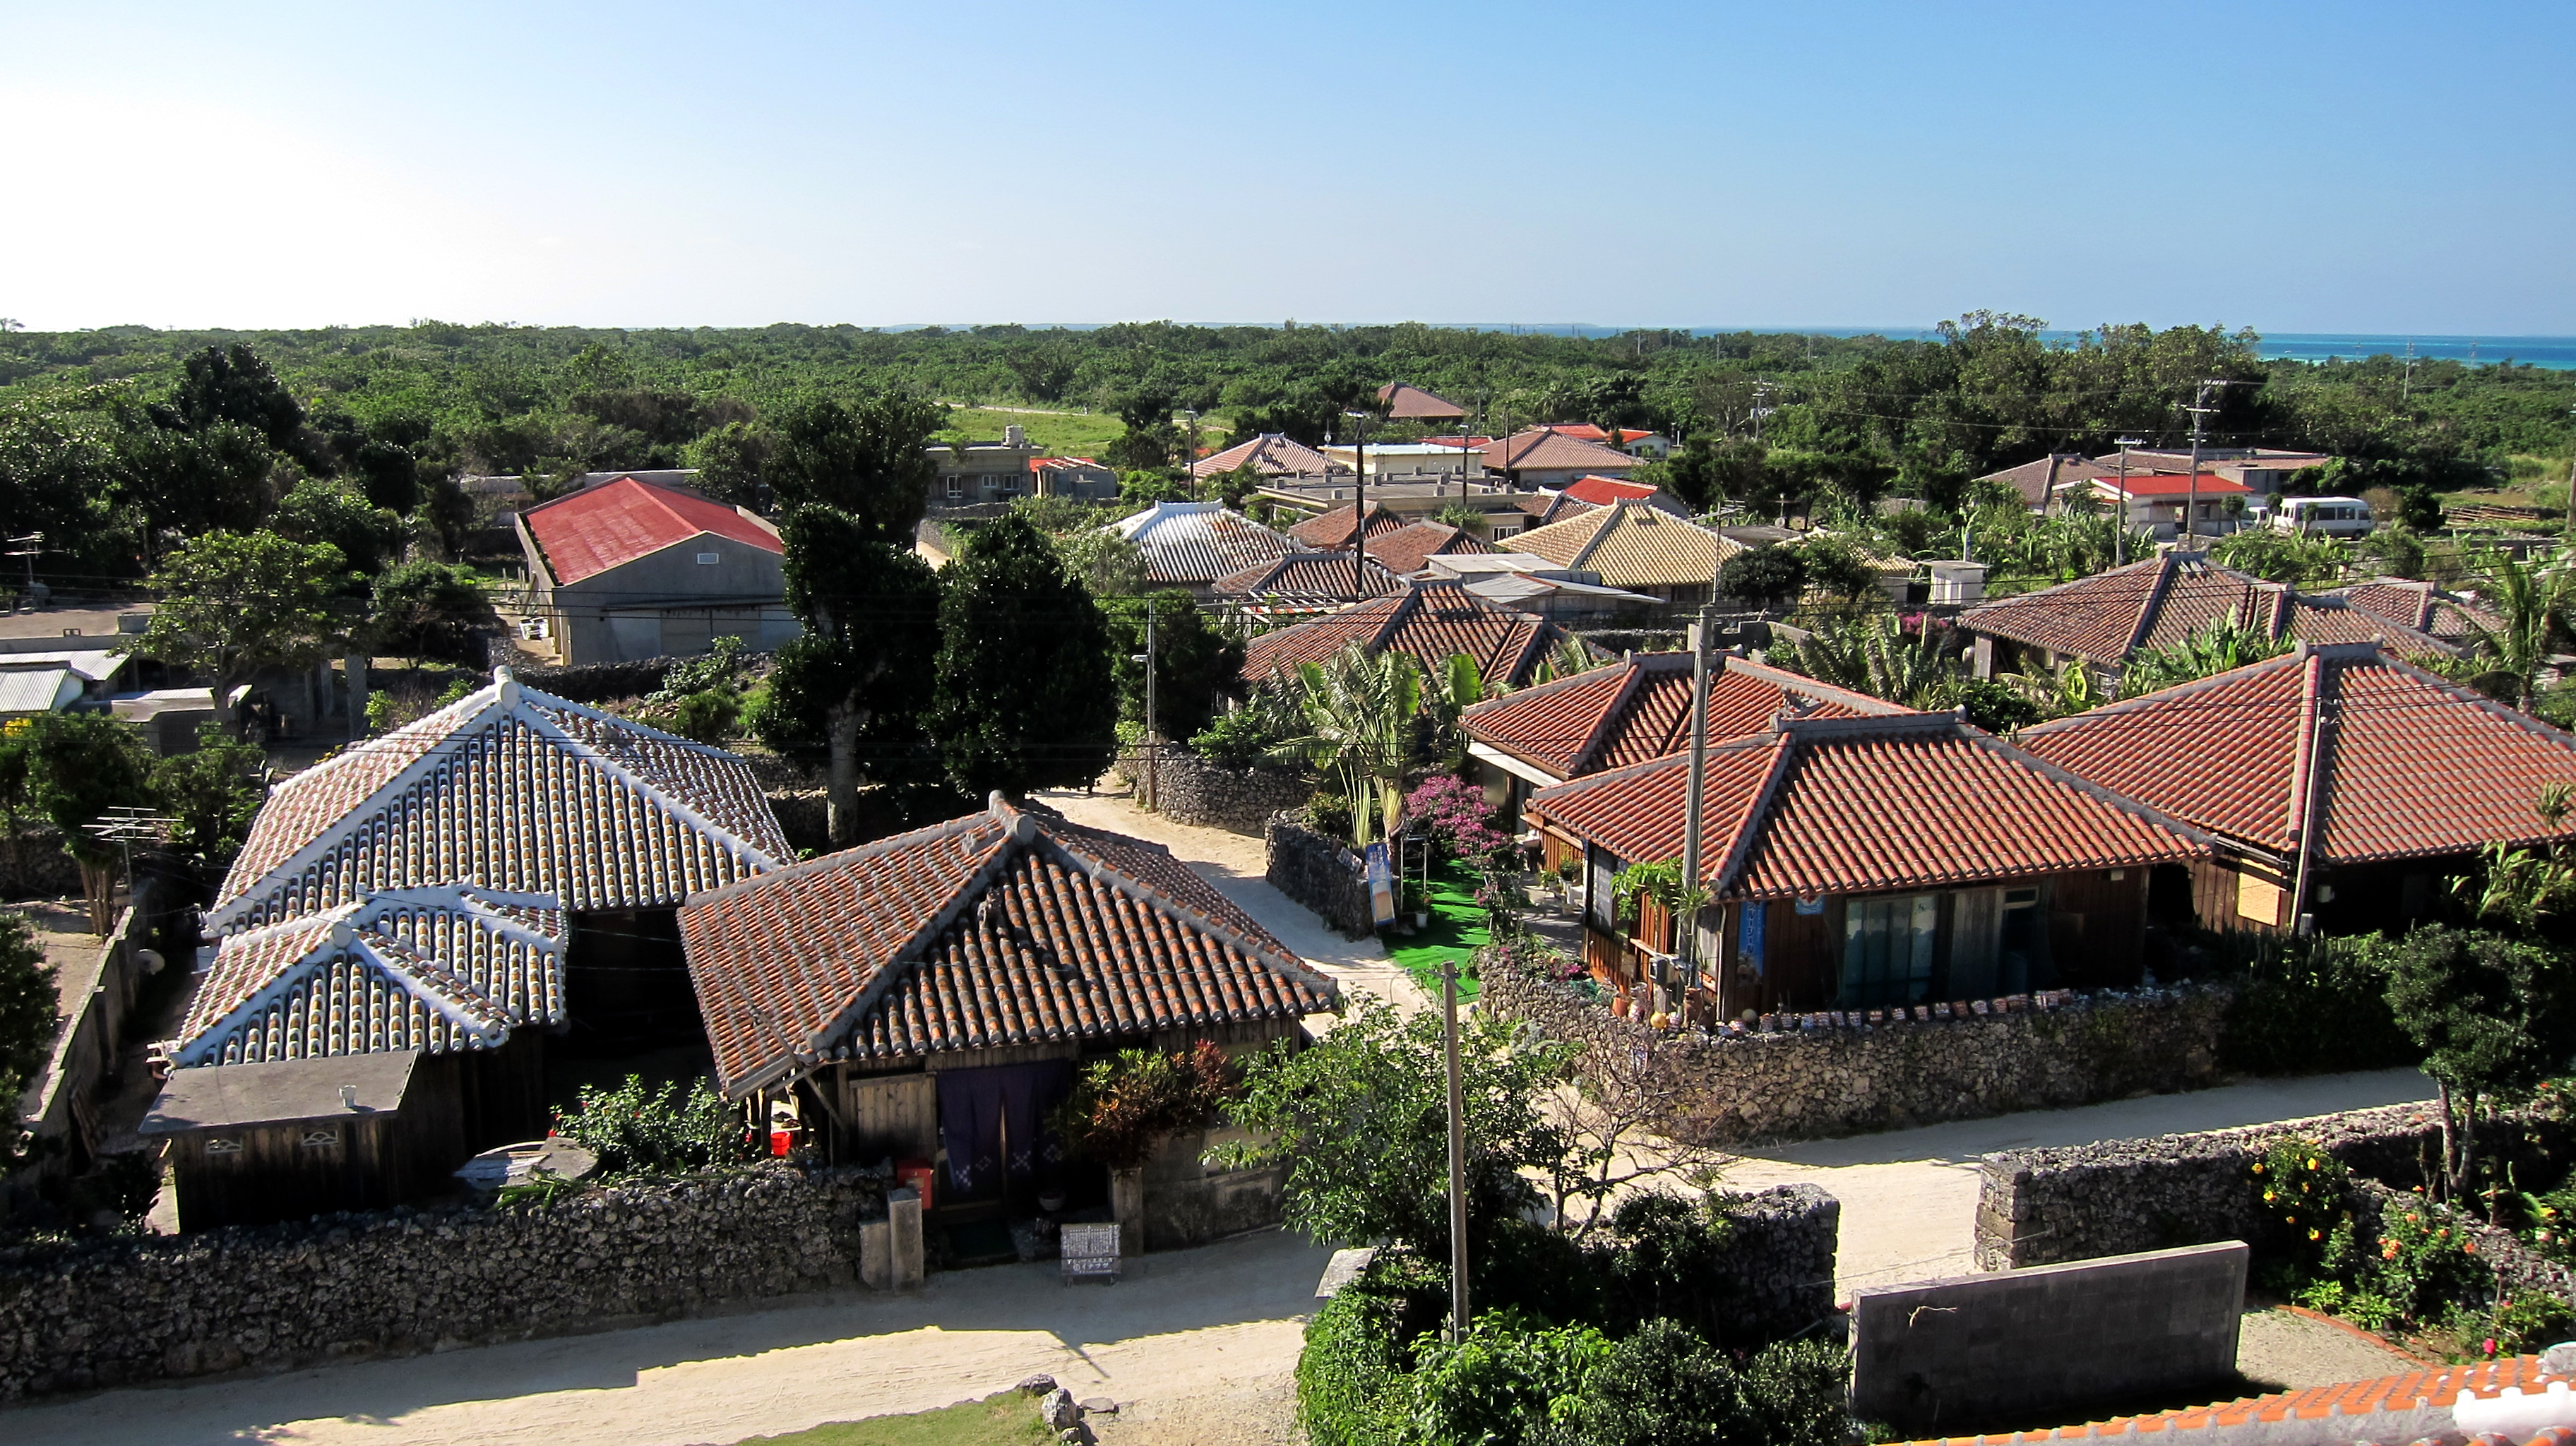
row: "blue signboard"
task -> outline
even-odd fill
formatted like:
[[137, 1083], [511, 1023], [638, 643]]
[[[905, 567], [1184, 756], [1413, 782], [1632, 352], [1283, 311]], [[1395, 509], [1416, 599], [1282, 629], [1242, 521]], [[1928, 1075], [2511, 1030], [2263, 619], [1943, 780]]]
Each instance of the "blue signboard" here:
[[1764, 955], [1768, 905], [1757, 902], [1749, 902], [1741, 906], [1737, 946], [1739, 960], [1750, 964], [1757, 978], [1763, 976], [1765, 964]]

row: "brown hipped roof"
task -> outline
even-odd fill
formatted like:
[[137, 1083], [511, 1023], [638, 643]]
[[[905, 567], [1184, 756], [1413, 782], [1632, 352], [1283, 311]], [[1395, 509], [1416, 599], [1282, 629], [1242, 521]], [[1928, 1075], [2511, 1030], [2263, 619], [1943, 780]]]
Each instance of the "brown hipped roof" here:
[[1397, 381], [1381, 387], [1376, 394], [1381, 412], [1391, 419], [1440, 420], [1457, 420], [1465, 415], [1464, 409], [1422, 388]]
[[2527, 843], [2576, 834], [2576, 825], [2551, 826], [2534, 811], [2542, 790], [2552, 783], [2576, 784], [2576, 737], [2383, 654], [2376, 645], [2299, 646], [2286, 655], [2023, 731], [2019, 740], [2028, 751], [2074, 774], [2242, 844], [2280, 856], [2296, 852], [2312, 786], [2318, 790], [2315, 858], [2342, 863], [2463, 853], [2491, 843]]
[[995, 794], [985, 811], [788, 868], [755, 883], [698, 895], [680, 912], [680, 930], [725, 1094], [736, 1098], [827, 1059], [895, 1063], [944, 1053], [1119, 1039], [1261, 1021], [1286, 1022], [1335, 1007], [1338, 990], [1165, 848], [1010, 805]]
[[[1287, 528], [1287, 536], [1304, 546], [1320, 548], [1349, 547], [1354, 530], [1355, 504], [1348, 504], [1330, 510]], [[1367, 530], [1371, 536], [1407, 526], [1405, 520], [1381, 503], [1371, 504]]]
[[[1943, 713], [1880, 717], [1787, 719], [1768, 730], [1710, 747], [1704, 790], [1703, 880], [1719, 899], [1771, 899], [1949, 888], [2083, 870], [2134, 866], [2206, 856], [2211, 844], [2196, 833], [2061, 772]], [[1679, 858], [1682, 852], [1689, 759], [1677, 757], [1578, 779], [1533, 793], [1525, 812], [1628, 863]]]
[[1400, 593], [1255, 637], [1248, 643], [1242, 677], [1256, 683], [1307, 662], [1320, 663], [1353, 645], [1372, 655], [1390, 649], [1407, 654], [1427, 669], [1436, 669], [1458, 654], [1474, 659], [1487, 686], [1521, 686], [1569, 633], [1534, 616], [1486, 602], [1455, 581], [1408, 582]]
[[1368, 554], [1399, 575], [1409, 575], [1422, 571], [1430, 557], [1471, 553], [1493, 553], [1498, 549], [1454, 526], [1432, 521], [1421, 521], [1394, 530], [1372, 531], [1367, 544]]
[[1483, 448], [1486, 468], [1497, 471], [1572, 471], [1620, 476], [1640, 465], [1638, 458], [1619, 450], [1542, 428], [1494, 441]]
[[2409, 655], [2456, 654], [2459, 646], [2361, 609], [2349, 595], [2309, 595], [2210, 563], [2204, 553], [2168, 553], [2076, 581], [1971, 608], [1958, 620], [1965, 629], [2080, 658], [2101, 667], [2116, 667], [2139, 649], [2175, 646], [2193, 632], [2233, 617], [2275, 639], [2287, 638], [2322, 644], [2387, 639], [2392, 647]]
[[1194, 476], [1205, 477], [1230, 472], [1247, 463], [1264, 476], [1297, 475], [1352, 475], [1352, 468], [1280, 433], [1263, 433], [1196, 462], [1191, 469]]
[[[2060, 453], [1985, 475], [1976, 480], [1983, 482], [2000, 482], [2013, 487], [2029, 508], [2038, 509], [2049, 507], [2056, 487], [2064, 484], [2115, 475], [2116, 469], [2102, 467], [2080, 454]], [[2147, 469], [2134, 466], [2131, 470], [2133, 476]]]
[[[1688, 652], [1638, 653], [1623, 661], [1482, 702], [1463, 710], [1458, 725], [1469, 738], [1561, 780], [1669, 756], [1689, 747], [1693, 660]], [[1712, 658], [1708, 737], [1718, 742], [1768, 727], [1784, 712], [1802, 716], [1843, 717], [1902, 714], [1914, 710], [1730, 655]]]

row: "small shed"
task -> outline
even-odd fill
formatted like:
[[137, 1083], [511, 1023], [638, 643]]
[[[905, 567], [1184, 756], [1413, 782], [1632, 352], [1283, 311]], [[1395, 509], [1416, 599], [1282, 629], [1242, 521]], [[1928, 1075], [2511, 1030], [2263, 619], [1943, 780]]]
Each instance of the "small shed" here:
[[300, 1218], [325, 1211], [383, 1208], [455, 1189], [450, 1174], [465, 1158], [456, 1099], [436, 1097], [451, 1074], [419, 1070], [422, 1051], [405, 1051], [179, 1069], [175, 1071], [138, 1130], [148, 1138], [168, 1138], [182, 1231]]

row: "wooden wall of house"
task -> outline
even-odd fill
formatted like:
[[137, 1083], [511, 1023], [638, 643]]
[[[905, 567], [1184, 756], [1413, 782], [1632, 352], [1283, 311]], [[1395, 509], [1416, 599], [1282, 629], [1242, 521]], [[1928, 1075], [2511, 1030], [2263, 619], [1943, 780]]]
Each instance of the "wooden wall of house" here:
[[2126, 987], [2139, 982], [2143, 965], [2143, 942], [2150, 871], [2145, 867], [2064, 874], [2049, 880], [2045, 901], [2049, 910], [2049, 942], [2057, 986], [2073, 988]]
[[334, 1210], [380, 1209], [399, 1203], [409, 1194], [402, 1140], [391, 1113], [307, 1122], [191, 1132], [173, 1137], [171, 1152], [181, 1229], [192, 1232], [226, 1225], [271, 1223]]
[[462, 1051], [425, 1058], [416, 1073], [442, 1079], [448, 1105], [458, 1120], [462, 1142], [468, 1155], [498, 1146], [544, 1138], [553, 1122], [546, 1094], [547, 1033], [538, 1027], [521, 1027], [498, 1049]]
[[[1815, 1010], [1829, 1005], [1840, 983], [1843, 901], [1829, 898], [1817, 914], [1801, 914], [1792, 900], [1728, 905], [1723, 933], [1725, 967], [1719, 1007], [1729, 1019], [1748, 1009], [1761, 1013]], [[1764, 968], [1759, 978], [1745, 979], [1741, 969], [1742, 911], [1751, 907], [1765, 910]]]
[[840, 1115], [833, 1145], [834, 1158], [841, 1163], [868, 1164], [883, 1159], [929, 1159], [938, 1152], [937, 1076], [925, 1071], [869, 1076], [855, 1076], [842, 1071], [835, 1102]]

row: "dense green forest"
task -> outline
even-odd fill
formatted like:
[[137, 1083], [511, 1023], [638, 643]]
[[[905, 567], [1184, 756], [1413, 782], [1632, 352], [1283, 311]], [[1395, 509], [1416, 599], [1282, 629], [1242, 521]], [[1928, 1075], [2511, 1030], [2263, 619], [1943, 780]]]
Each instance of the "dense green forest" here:
[[1201, 327], [1155, 322], [1076, 330], [1003, 326], [887, 332], [846, 326], [632, 331], [444, 324], [267, 332], [168, 332], [139, 327], [0, 335], [0, 524], [49, 535], [42, 571], [75, 586], [138, 576], [172, 534], [255, 524], [307, 478], [331, 479], [377, 506], [452, 531], [463, 505], [448, 480], [473, 471], [557, 477], [585, 470], [702, 464], [729, 486], [755, 480], [769, 441], [763, 421], [796, 395], [897, 391], [947, 402], [1086, 412], [1118, 423], [1113, 460], [1132, 470], [1177, 466], [1183, 447], [1175, 412], [1200, 412], [1204, 444], [1226, 431], [1273, 430], [1320, 442], [1383, 381], [1411, 380], [1476, 408], [1485, 431], [1545, 420], [1656, 427], [1684, 440], [1666, 480], [1701, 505], [1795, 493], [1860, 503], [1893, 492], [1953, 508], [1971, 477], [2054, 451], [2104, 452], [2124, 433], [2170, 445], [2186, 438], [2194, 383], [2227, 379], [2208, 432], [2212, 444], [2316, 447], [2356, 459], [2358, 473], [2337, 480], [2428, 496], [2538, 473], [2569, 450], [2576, 375], [2518, 365], [2262, 362], [2250, 331], [2105, 326], [2070, 342], [2043, 339], [2036, 319], [1974, 312], [1926, 339], [1641, 331], [1587, 338], [1427, 327]]

